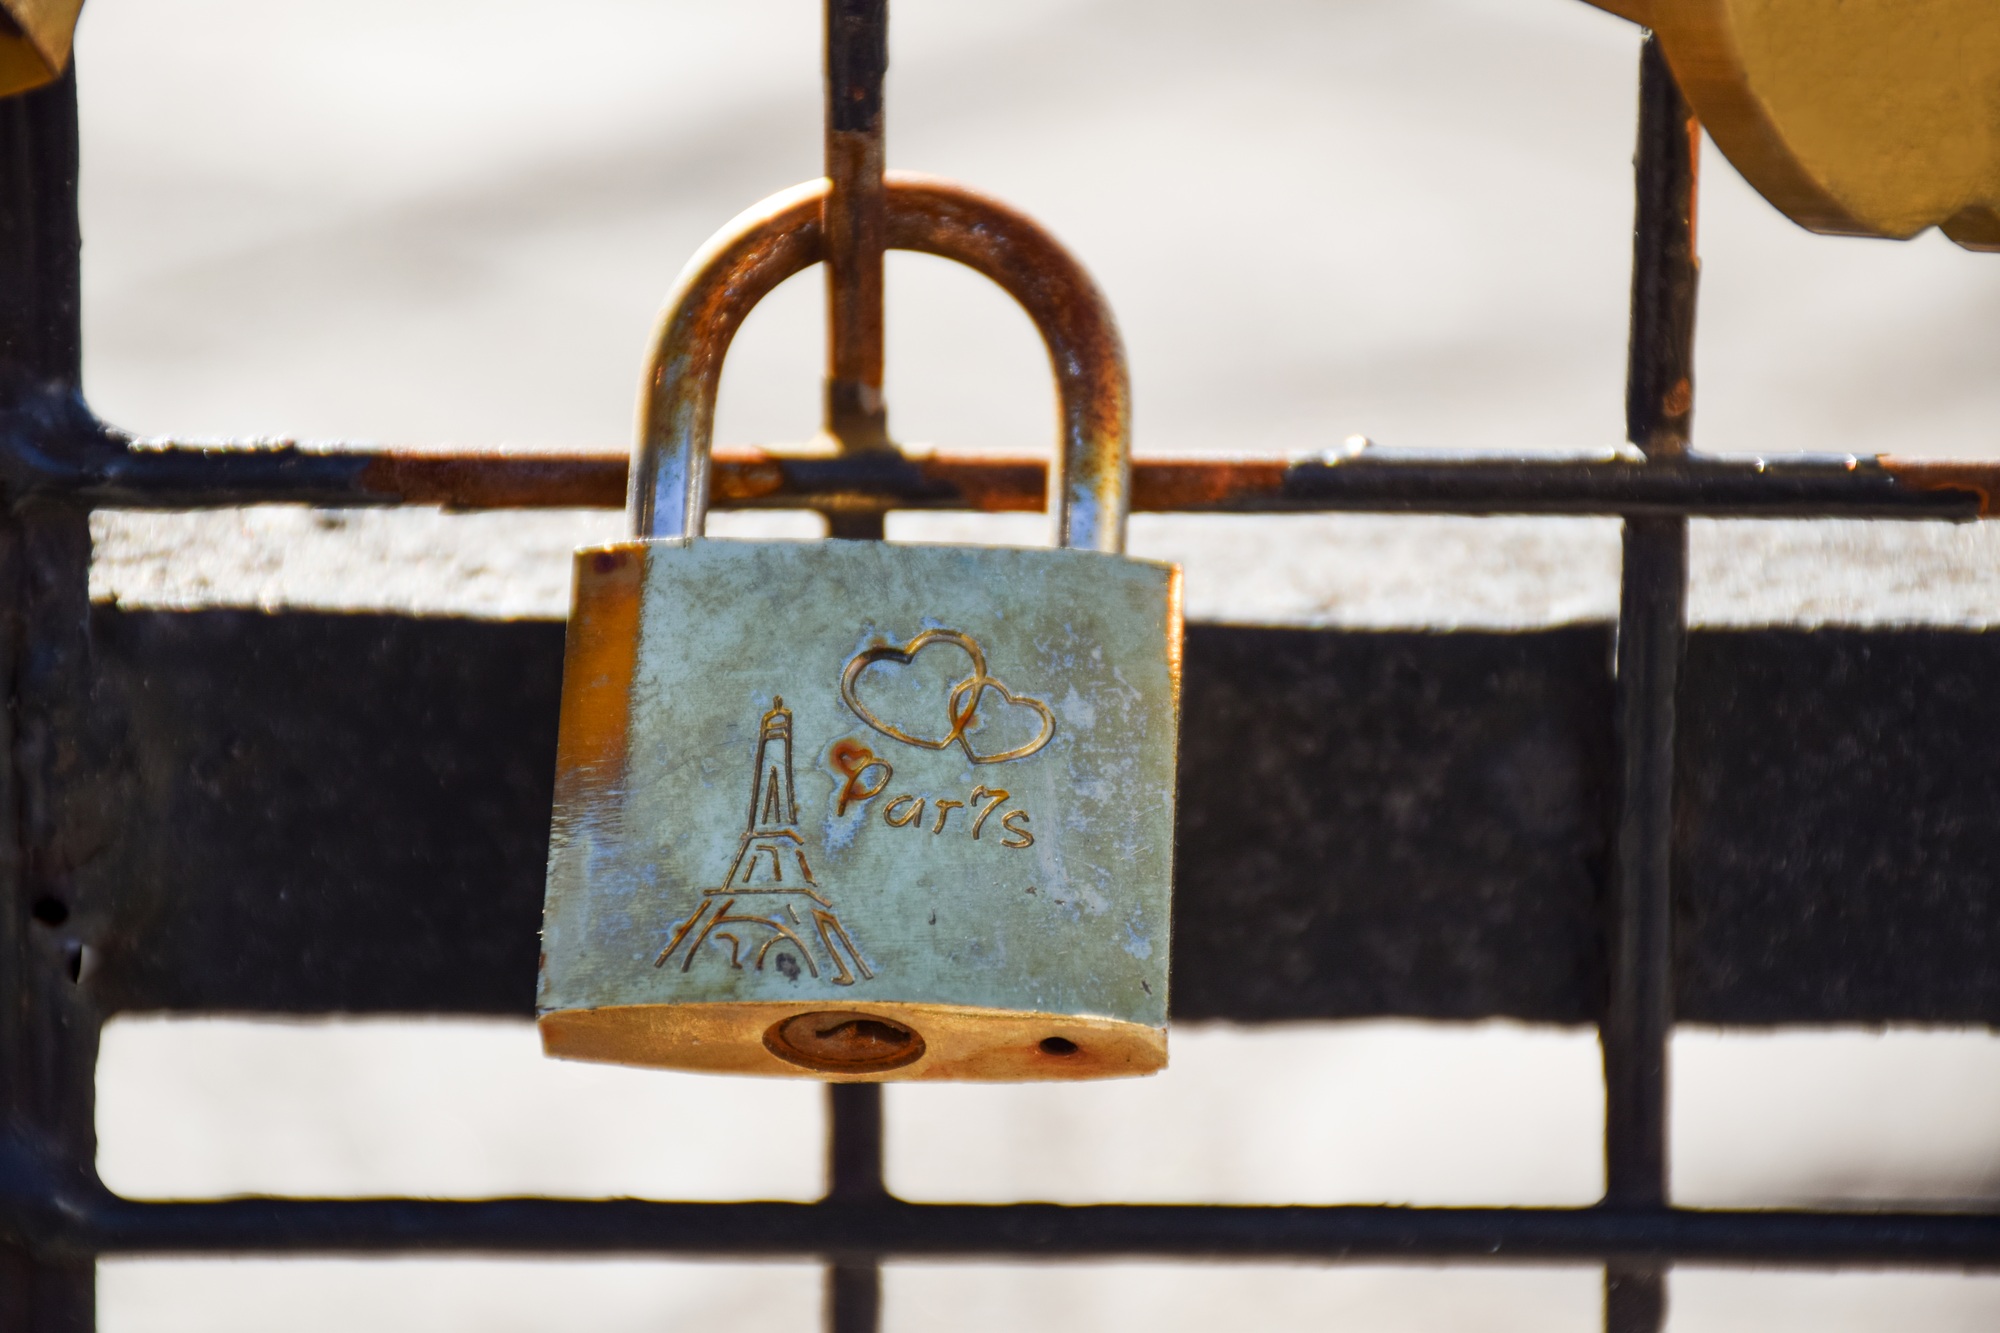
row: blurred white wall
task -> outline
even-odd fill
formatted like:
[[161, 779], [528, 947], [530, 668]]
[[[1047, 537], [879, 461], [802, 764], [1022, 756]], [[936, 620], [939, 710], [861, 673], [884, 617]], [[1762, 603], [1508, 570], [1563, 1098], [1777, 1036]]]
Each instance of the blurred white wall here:
[[[682, 260], [733, 212], [819, 170], [818, 6], [810, 0], [343, 0], [91, 0], [82, 28], [86, 381], [100, 413], [141, 434], [606, 446], [627, 440], [643, 341]], [[1131, 353], [1142, 451], [1317, 451], [1357, 432], [1397, 446], [1598, 447], [1621, 435], [1636, 33], [1576, 0], [1063, 0], [995, 6], [896, 0], [889, 91], [890, 161], [961, 177], [1037, 213], [1085, 259], [1111, 296]], [[103, 1173], [131, 1194], [561, 1191], [691, 1197], [810, 1197], [820, 1186], [815, 1089], [550, 1064], [517, 1024], [125, 1022], [109, 1029], [100, 1074]], [[896, 1088], [889, 1099], [893, 1184], [914, 1197], [1583, 1202], [1598, 1188], [1601, 1112], [1592, 1035], [1515, 1027], [1378, 1024], [1176, 1031], [1174, 1068], [1152, 1082], [1096, 1088]], [[1705, 448], [1995, 453], [2000, 264], [1929, 235], [1904, 245], [1809, 237], [1763, 205], [1711, 151], [1704, 176], [1697, 438]], [[1695, 1202], [1951, 1201], [2000, 1190], [2000, 1044], [1977, 1033], [1693, 1034], [1676, 1041], [1676, 1192]], [[106, 1262], [106, 1330], [797, 1328], [817, 1317], [813, 1267], [403, 1261]], [[1191, 612], [1212, 619], [1321, 624], [1532, 626], [1612, 614], [1617, 529], [1601, 521], [1333, 518], [1253, 520], [1140, 518], [1134, 548], [1188, 562]], [[99, 515], [94, 594], [134, 604], [362, 605], [501, 616], [562, 614], [568, 547], [617, 532], [616, 515], [319, 514], [271, 509], [210, 516]], [[890, 1329], [1591, 1329], [1598, 1279], [1587, 1270], [895, 1265], [886, 1281]], [[1973, 528], [1697, 523], [1693, 613], [1700, 623], [1994, 623], [2000, 616], [1999, 540]], [[1038, 448], [1053, 432], [1045, 363], [1028, 325], [997, 292], [939, 260], [891, 257], [888, 401], [901, 438], [947, 445]], [[1675, 1330], [1974, 1328], [2000, 1317], [2000, 1283], [1952, 1276], [1685, 1274], [1674, 1279]], [[748, 323], [725, 377], [719, 436], [730, 443], [797, 440], [817, 424], [820, 294], [814, 276], [784, 287]], [[1035, 520], [899, 516], [896, 537], [1031, 541]], [[812, 531], [810, 518], [723, 516], [726, 532]], [[781, 1145], [752, 1165], [729, 1142]]]
[[[809, 0], [573, 0], [557, 9], [518, 1], [93, 0], [82, 31], [89, 383], [103, 412], [142, 431], [442, 442], [622, 443], [643, 343], [660, 294], [696, 244], [743, 205], [818, 171], [817, 6]], [[895, 9], [889, 96], [890, 160], [967, 179], [1036, 212], [1087, 260], [1119, 310], [1133, 358], [1139, 437], [1146, 450], [1321, 449], [1356, 431], [1395, 445], [1586, 446], [1620, 437], [1636, 30], [1575, 0], [1263, 0], [1237, 5], [1046, 0], [998, 7], [906, 0]], [[1808, 237], [1756, 199], [1711, 151], [1703, 184], [1699, 439], [1713, 449], [1880, 448], [1991, 453], [2000, 268], [1931, 234], [1905, 245]], [[898, 432], [913, 440], [1020, 447], [1047, 438], [1049, 392], [1031, 332], [1000, 296], [941, 261], [897, 256], [890, 333], [890, 399]], [[733, 361], [721, 436], [745, 441], [799, 437], [816, 424], [817, 294], [811, 277], [793, 283], [754, 321]]]

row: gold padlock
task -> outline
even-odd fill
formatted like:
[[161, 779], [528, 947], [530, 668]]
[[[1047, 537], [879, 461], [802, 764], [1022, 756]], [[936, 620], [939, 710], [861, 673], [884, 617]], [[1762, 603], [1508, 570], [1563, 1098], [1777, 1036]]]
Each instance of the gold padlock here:
[[1165, 1065], [1181, 622], [1179, 568], [1122, 557], [1129, 488], [1129, 395], [1122, 351], [1106, 305], [1083, 269], [1028, 218], [951, 183], [891, 172], [887, 193], [889, 245], [965, 261], [1017, 296], [1043, 333], [1057, 377], [1064, 429], [1049, 487], [1060, 549], [921, 546], [868, 541], [764, 542], [704, 540], [715, 391], [729, 341], [757, 299], [820, 257], [821, 181], [776, 196], [732, 222], [690, 262], [665, 310], [651, 362], [630, 486], [636, 540], [578, 552], [567, 649], [538, 1003], [544, 1050], [555, 1056], [700, 1070], [838, 1079], [1080, 1079], [1149, 1073]]

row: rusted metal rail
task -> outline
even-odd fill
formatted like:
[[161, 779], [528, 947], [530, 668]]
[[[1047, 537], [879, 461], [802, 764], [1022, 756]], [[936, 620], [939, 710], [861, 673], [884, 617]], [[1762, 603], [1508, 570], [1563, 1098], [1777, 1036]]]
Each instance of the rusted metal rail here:
[[[1480, 514], [1659, 515], [1777, 518], [1814, 517], [1965, 520], [1987, 517], [2000, 490], [2000, 461], [1918, 461], [1889, 456], [1672, 454], [1648, 460], [1626, 451], [1508, 455], [1369, 448], [1302, 457], [1153, 457], [1134, 462], [1132, 509], [1152, 513], [1266, 514], [1347, 511]], [[618, 508], [626, 504], [626, 451], [382, 449], [261, 442], [233, 445], [125, 441], [106, 432], [89, 449], [61, 458], [14, 459], [16, 489], [56, 492], [102, 508], [185, 509], [280, 503], [339, 506], [432, 505], [456, 510]], [[716, 509], [870, 508], [1039, 513], [1046, 508], [1047, 462], [1043, 456], [940, 451], [850, 454], [736, 448], [717, 450], [712, 487]]]

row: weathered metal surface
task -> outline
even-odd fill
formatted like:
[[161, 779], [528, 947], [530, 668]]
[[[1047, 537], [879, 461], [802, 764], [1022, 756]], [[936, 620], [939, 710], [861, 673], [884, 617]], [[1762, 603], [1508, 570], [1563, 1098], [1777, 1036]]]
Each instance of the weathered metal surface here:
[[1907, 490], [1945, 492], [1976, 499], [1978, 518], [1989, 518], [1994, 516], [1994, 496], [2000, 493], [2000, 465], [1980, 460], [1928, 460], [1884, 455], [1876, 461], [1882, 471]]
[[[586, 455], [573, 452], [488, 451], [451, 454], [412, 450], [376, 452], [354, 459], [356, 484], [363, 490], [396, 497], [395, 503], [438, 506], [463, 510], [524, 508], [615, 508], [623, 506], [629, 465], [628, 453]], [[775, 468], [757, 456], [732, 456], [733, 470], [726, 472], [719, 492], [729, 498], [760, 496], [778, 489], [783, 483]]]
[[[1794, 455], [1767, 457], [1689, 455], [1645, 463], [1606, 450], [1594, 456], [1465, 454], [1373, 448], [1300, 458], [1144, 458], [1133, 461], [1131, 508], [1139, 512], [1239, 513], [1366, 512], [1497, 514], [1673, 514], [1721, 517], [1975, 519], [2000, 489], [2000, 460], [1923, 461], [1896, 456]], [[624, 507], [629, 455], [602, 451], [300, 448], [283, 444], [212, 446], [156, 444], [134, 449], [116, 435], [90, 436], [87, 418], [81, 424], [94, 449], [64, 458], [0, 456], [20, 490], [58, 491], [110, 508], [183, 509], [274, 503], [362, 506], [420, 504], [459, 509]], [[710, 498], [715, 508], [1041, 511], [1047, 500], [1047, 460], [1033, 455], [914, 451], [840, 456], [828, 451], [732, 448], [715, 451]]]
[[[1109, 308], [1084, 269], [1032, 219], [955, 183], [906, 172], [887, 177], [888, 245], [949, 258], [975, 269], [1013, 296], [1041, 331], [1055, 377], [1061, 418], [1058, 464], [1046, 496], [1058, 537], [1066, 545], [1104, 551], [1122, 550], [1130, 495], [1130, 392], [1123, 351]], [[730, 222], [689, 261], [665, 306], [648, 363], [629, 500], [635, 532], [664, 536], [701, 535], [700, 519], [710, 503], [709, 449], [720, 370], [734, 334], [754, 306], [780, 282], [823, 258], [822, 214], [828, 187], [823, 179], [771, 196]], [[879, 473], [895, 476], [897, 457], [881, 455]], [[877, 453], [865, 452], [844, 462], [876, 462]], [[831, 495], [813, 507], [839, 509]], [[879, 496], [863, 507], [879, 512]]]
[[[1146, 1072], [1164, 1063], [1180, 628], [1176, 568], [1075, 550], [693, 541], [635, 543], [580, 552], [559, 756], [539, 1004], [546, 1047], [558, 1055], [742, 1072], [913, 1078], [1068, 1078]], [[918, 1034], [867, 1031], [893, 1046], [848, 1067], [783, 1022], [810, 1009], [843, 1016], [828, 1032], [886, 1018]]]

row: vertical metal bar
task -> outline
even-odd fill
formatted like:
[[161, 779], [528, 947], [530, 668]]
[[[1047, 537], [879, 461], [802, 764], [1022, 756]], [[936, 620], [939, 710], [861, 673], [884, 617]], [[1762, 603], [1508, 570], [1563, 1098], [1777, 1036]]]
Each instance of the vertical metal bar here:
[[[1668, 1193], [1668, 1046], [1672, 1021], [1671, 854], [1675, 700], [1685, 639], [1686, 521], [1677, 517], [1630, 519], [1625, 522], [1616, 688], [1620, 758], [1619, 809], [1610, 913], [1609, 992], [1601, 1030], [1606, 1090], [1606, 1200], [1623, 1206], [1664, 1206]], [[1612, 1265], [1606, 1273], [1605, 1304], [1608, 1333], [1658, 1333], [1665, 1316], [1664, 1268], [1641, 1265]]]
[[[825, 163], [830, 189], [823, 211], [828, 301], [828, 359], [824, 407], [825, 429], [845, 453], [890, 449], [883, 395], [884, 254], [886, 235], [883, 86], [887, 65], [887, 0], [825, 0]], [[880, 539], [884, 521], [880, 511], [838, 511], [827, 514], [833, 536]]]
[[[0, 766], [0, 1131], [16, 1161], [31, 1161], [63, 1188], [85, 1190], [94, 1185], [93, 1081], [99, 1021], [88, 991], [87, 914], [75, 911], [67, 869], [76, 863], [74, 779], [95, 757], [77, 733], [88, 704], [88, 513], [67, 503], [15, 497], [0, 524], [0, 728], [8, 761]], [[77, 128], [74, 75], [68, 72], [51, 86], [0, 102], [0, 429], [38, 436], [41, 447], [60, 450], [62, 437], [87, 425], [80, 398], [79, 243], [76, 208]], [[83, 1333], [94, 1326], [95, 1263], [88, 1258], [55, 1260], [0, 1245], [0, 1333]]]
[[825, 0], [825, 165], [831, 188], [823, 214], [828, 288], [829, 343], [825, 411], [827, 429], [849, 449], [887, 447], [886, 414], [883, 402], [883, 258], [886, 239], [883, 86], [887, 65], [887, 0]]
[[[888, 1197], [884, 1180], [882, 1087], [877, 1083], [827, 1084], [829, 1123], [829, 1198], [850, 1203], [880, 1202]], [[875, 1258], [840, 1258], [828, 1266], [826, 1293], [826, 1325], [831, 1333], [874, 1333], [879, 1324], [880, 1294], [880, 1265]]]
[[827, 1266], [825, 1326], [833, 1333], [872, 1333], [879, 1328], [881, 1293], [881, 1276], [879, 1263], [842, 1260]]
[[1613, 1265], [1606, 1270], [1604, 1297], [1604, 1326], [1611, 1333], [1650, 1333], [1664, 1328], [1666, 1312], [1665, 1272], [1656, 1268], [1645, 1269]]
[[[1668, 1200], [1668, 1047], [1672, 1024], [1671, 866], [1676, 693], [1685, 643], [1687, 529], [1684, 517], [1626, 520], [1616, 664], [1619, 753], [1619, 799], [1608, 927], [1609, 985], [1601, 1031], [1606, 1089], [1606, 1200], [1623, 1206], [1660, 1207]], [[1697, 125], [1652, 34], [1648, 33], [1641, 52], [1633, 278], [1627, 400], [1628, 438], [1653, 458], [1685, 452], [1690, 435], [1696, 278], [1695, 225]], [[1604, 1312], [1607, 1333], [1659, 1333], [1666, 1316], [1665, 1268], [1652, 1265], [1611, 1265], [1606, 1270]]]
[[1620, 811], [1616, 837], [1609, 994], [1603, 1030], [1607, 1099], [1606, 1198], [1627, 1205], [1660, 1206], [1667, 1198], [1666, 1052], [1671, 1020], [1670, 865], [1675, 694], [1684, 633], [1681, 625], [1685, 568], [1685, 522], [1674, 517], [1626, 520], [1617, 659]]
[[1627, 437], [1650, 456], [1683, 452], [1689, 443], [1693, 401], [1693, 338], [1699, 265], [1696, 245], [1699, 127], [1652, 33], [1643, 38], [1640, 66], [1638, 147], [1634, 158], [1636, 198], [1627, 395]]
[[[891, 450], [884, 401], [884, 264], [886, 212], [883, 86], [888, 62], [888, 0], [825, 0], [825, 166], [830, 188], [822, 212], [828, 299], [828, 353], [824, 408], [825, 429], [846, 453]], [[882, 1090], [877, 1084], [828, 1084], [829, 1198], [863, 1202], [884, 1199]], [[824, 1321], [831, 1333], [876, 1333], [880, 1310], [880, 1263], [873, 1257], [841, 1257], [828, 1265]], [[880, 540], [884, 535], [884, 512], [877, 509], [827, 511], [830, 537]]]
[[883, 1167], [883, 1118], [881, 1085], [873, 1083], [827, 1084], [829, 1118], [829, 1198], [846, 1202], [874, 1202], [887, 1198]]

